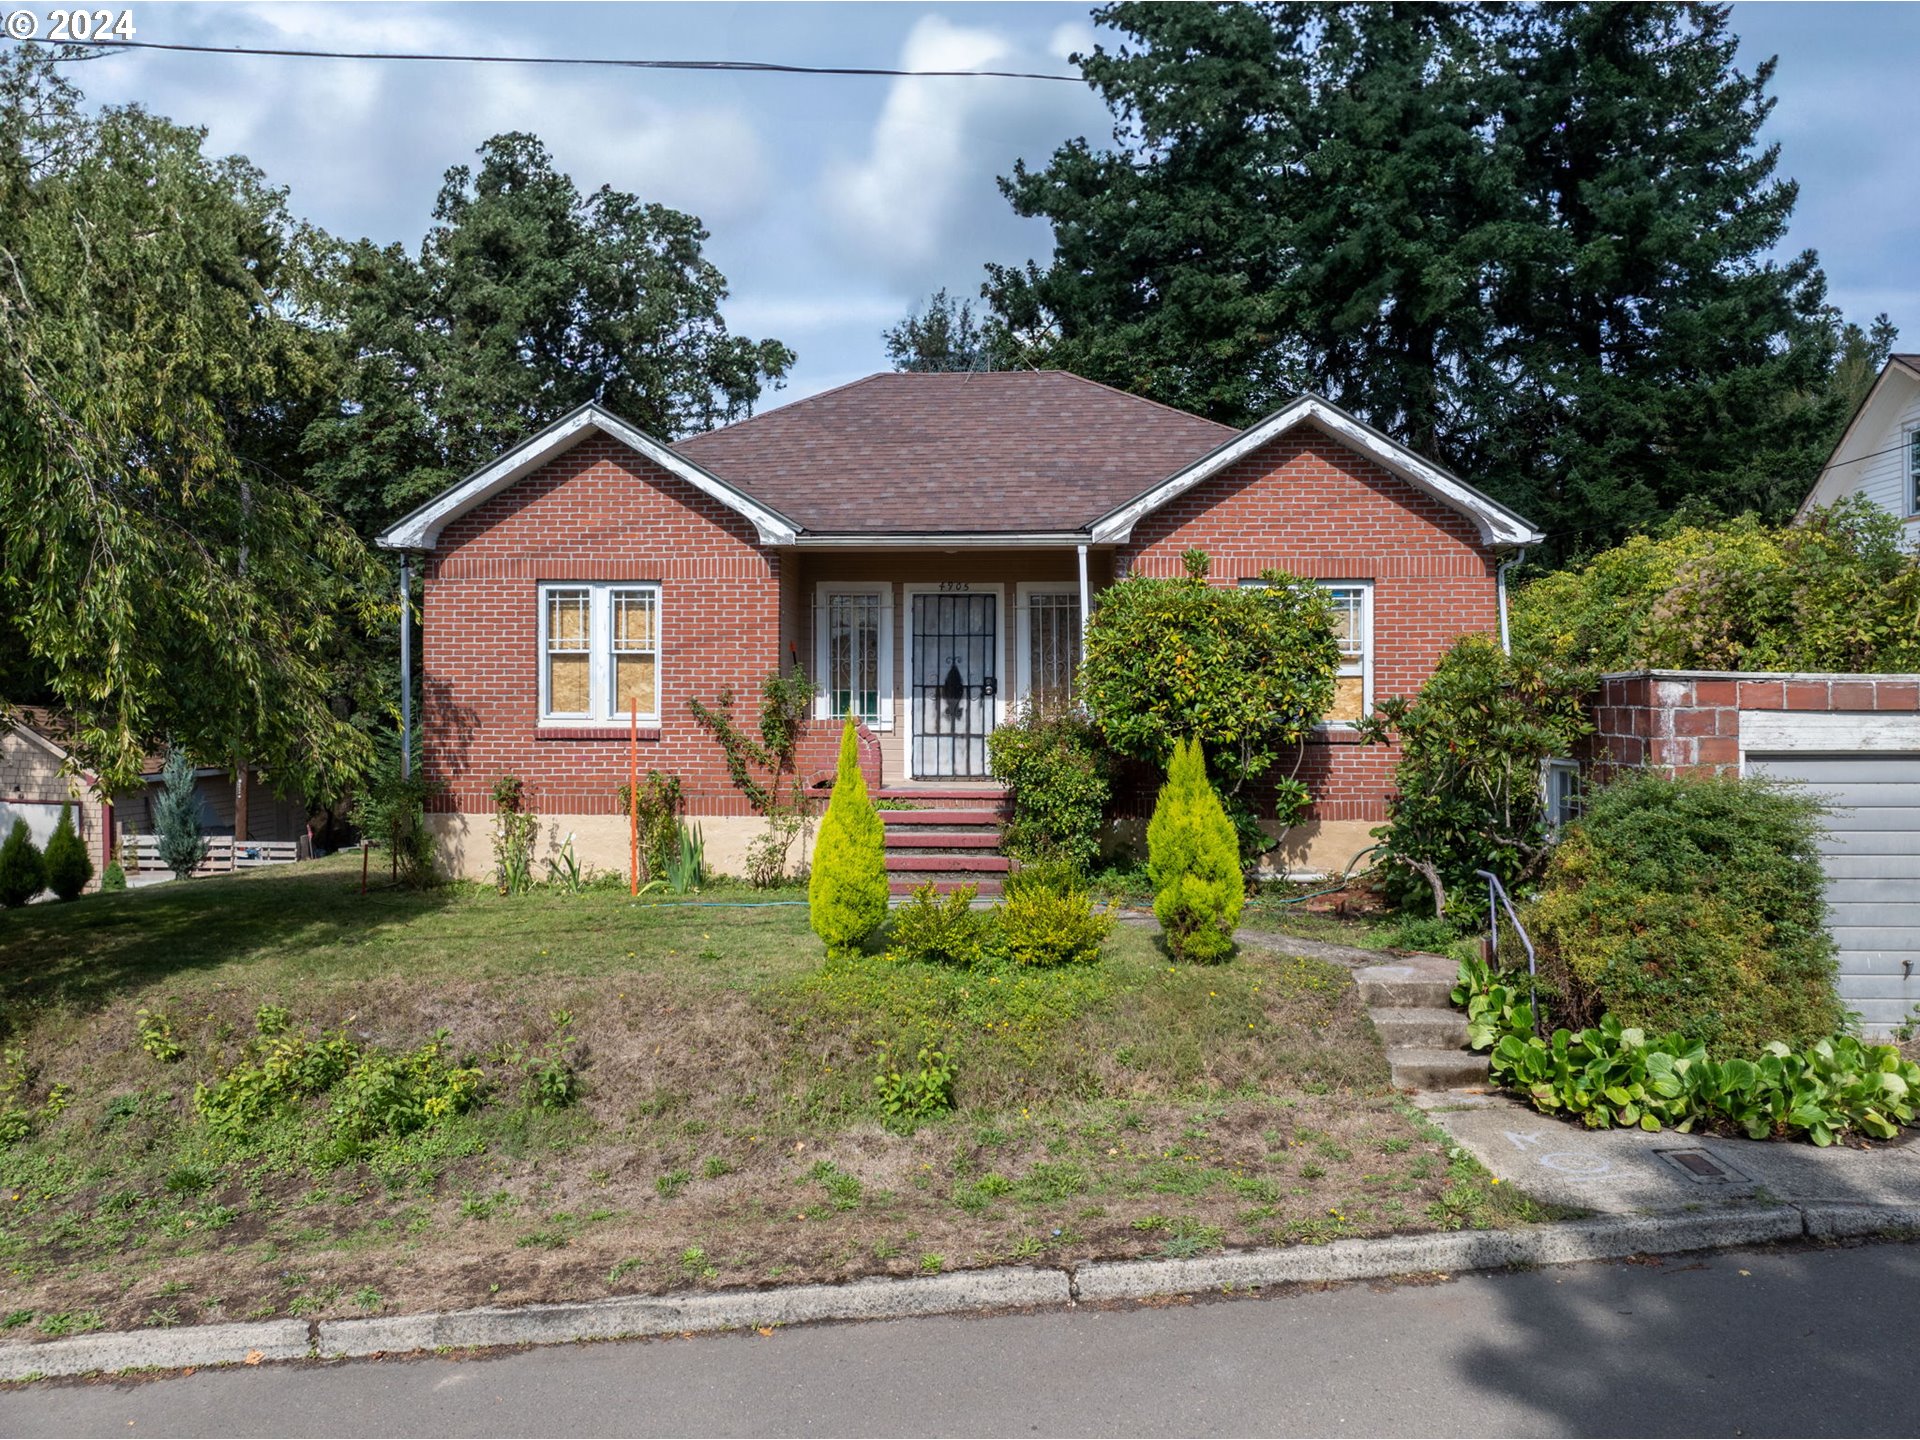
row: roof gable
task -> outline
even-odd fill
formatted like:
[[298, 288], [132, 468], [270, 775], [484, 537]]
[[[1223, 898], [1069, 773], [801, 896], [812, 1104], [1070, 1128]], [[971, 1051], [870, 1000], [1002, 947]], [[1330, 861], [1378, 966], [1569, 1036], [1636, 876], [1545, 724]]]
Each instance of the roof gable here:
[[1851, 418], [1797, 511], [1795, 519], [1802, 518], [1814, 507], [1831, 504], [1858, 489], [1863, 476], [1861, 463], [1881, 452], [1881, 439], [1920, 390], [1920, 354], [1892, 354]]
[[379, 536], [378, 545], [390, 549], [434, 549], [445, 526], [596, 433], [612, 438], [752, 521], [762, 544], [792, 543], [798, 528], [784, 516], [597, 405], [590, 402], [461, 481], [399, 521]]
[[1128, 540], [1137, 522], [1256, 450], [1302, 425], [1309, 425], [1374, 461], [1403, 480], [1469, 518], [1476, 526], [1482, 543], [1491, 547], [1536, 544], [1545, 537], [1525, 519], [1320, 397], [1304, 395], [1157, 484], [1100, 517], [1090, 528], [1094, 543], [1120, 543]]

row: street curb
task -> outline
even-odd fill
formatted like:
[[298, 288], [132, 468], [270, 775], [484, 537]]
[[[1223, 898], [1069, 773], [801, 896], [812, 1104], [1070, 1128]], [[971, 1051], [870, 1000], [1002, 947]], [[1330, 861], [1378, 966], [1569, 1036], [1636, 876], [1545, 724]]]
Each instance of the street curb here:
[[815, 1321], [893, 1318], [1011, 1307], [1064, 1306], [1070, 1303], [1070, 1282], [1066, 1272], [1019, 1268], [1001, 1268], [928, 1277], [866, 1279], [841, 1285], [804, 1285], [778, 1289], [624, 1298], [592, 1302], [485, 1308], [410, 1316], [320, 1322], [316, 1350], [325, 1359], [430, 1349], [548, 1343], [796, 1324]]
[[1179, 1260], [1092, 1262], [1071, 1271], [1016, 1267], [746, 1291], [705, 1292], [316, 1322], [296, 1320], [141, 1330], [0, 1347], [0, 1381], [313, 1358], [346, 1358], [433, 1350], [547, 1344], [850, 1320], [871, 1320], [1245, 1290], [1271, 1286], [1524, 1267], [1727, 1248], [1787, 1240], [1856, 1238], [1884, 1233], [1920, 1232], [1920, 1206], [1833, 1204], [1553, 1223], [1519, 1231], [1469, 1231], [1350, 1240]]
[[1079, 1267], [1074, 1278], [1079, 1301], [1114, 1300], [1277, 1285], [1381, 1278], [1396, 1275], [1570, 1263], [1640, 1254], [1673, 1253], [1801, 1238], [1806, 1230], [1799, 1210], [1784, 1207], [1751, 1212], [1726, 1212], [1675, 1217], [1637, 1217], [1560, 1223], [1522, 1231], [1470, 1231], [1335, 1242], [1325, 1245], [1254, 1251], [1183, 1260], [1096, 1262]]
[[83, 1336], [38, 1343], [0, 1347], [0, 1380], [14, 1381], [34, 1378], [141, 1369], [167, 1369], [305, 1358], [310, 1350], [309, 1323], [300, 1319], [254, 1323], [228, 1323]]

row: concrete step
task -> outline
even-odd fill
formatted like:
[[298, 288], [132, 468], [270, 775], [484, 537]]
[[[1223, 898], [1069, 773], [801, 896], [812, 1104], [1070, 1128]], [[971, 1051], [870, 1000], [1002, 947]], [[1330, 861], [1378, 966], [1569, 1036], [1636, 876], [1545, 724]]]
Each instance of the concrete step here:
[[994, 850], [1002, 841], [998, 829], [950, 833], [930, 830], [888, 831], [884, 838], [884, 844], [889, 850], [910, 849], [934, 851], [947, 850]]
[[907, 896], [928, 883], [932, 884], [937, 894], [946, 895], [967, 886], [974, 886], [980, 898], [999, 897], [1003, 892], [1001, 880], [996, 876], [984, 875], [970, 879], [938, 878], [889, 879], [889, 891], [892, 896]]
[[1364, 967], [1355, 972], [1355, 982], [1364, 1003], [1373, 1008], [1412, 1007], [1447, 1007], [1450, 1003], [1450, 994], [1457, 972], [1457, 965], [1441, 957], [1418, 956]]
[[1489, 1076], [1488, 1056], [1459, 1049], [1418, 1046], [1389, 1046], [1386, 1051], [1394, 1087], [1403, 1090], [1433, 1090], [1485, 1085]]
[[889, 872], [947, 873], [966, 874], [1005, 874], [1011, 870], [1012, 862], [1004, 856], [969, 854], [907, 854], [891, 853], [886, 856], [886, 867]]
[[1454, 1008], [1423, 1007], [1391, 1007], [1369, 1009], [1370, 1016], [1384, 1044], [1389, 1047], [1465, 1048], [1468, 1032], [1464, 1014]]
[[980, 809], [958, 810], [952, 809], [892, 811], [883, 808], [879, 812], [885, 828], [951, 828], [960, 827], [984, 829], [999, 834], [1004, 816], [997, 810]]

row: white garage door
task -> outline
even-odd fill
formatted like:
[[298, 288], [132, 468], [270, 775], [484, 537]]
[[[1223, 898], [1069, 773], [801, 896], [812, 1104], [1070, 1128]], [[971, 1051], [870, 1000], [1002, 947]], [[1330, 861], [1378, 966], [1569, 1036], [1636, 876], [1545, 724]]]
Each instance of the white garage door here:
[[1828, 835], [1822, 842], [1831, 930], [1839, 947], [1840, 993], [1845, 1007], [1859, 1013], [1866, 1033], [1882, 1037], [1920, 1005], [1920, 753], [1779, 753], [1747, 755], [1746, 771], [1804, 783], [1829, 805]]

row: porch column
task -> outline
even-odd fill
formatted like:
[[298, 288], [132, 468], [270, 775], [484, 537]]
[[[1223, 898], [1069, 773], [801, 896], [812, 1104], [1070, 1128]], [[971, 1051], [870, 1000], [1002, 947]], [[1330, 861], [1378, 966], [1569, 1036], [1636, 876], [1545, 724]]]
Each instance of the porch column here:
[[1077, 547], [1079, 593], [1079, 620], [1083, 655], [1086, 630], [1090, 616], [1090, 591], [1088, 575], [1088, 546], [1080, 543]]

